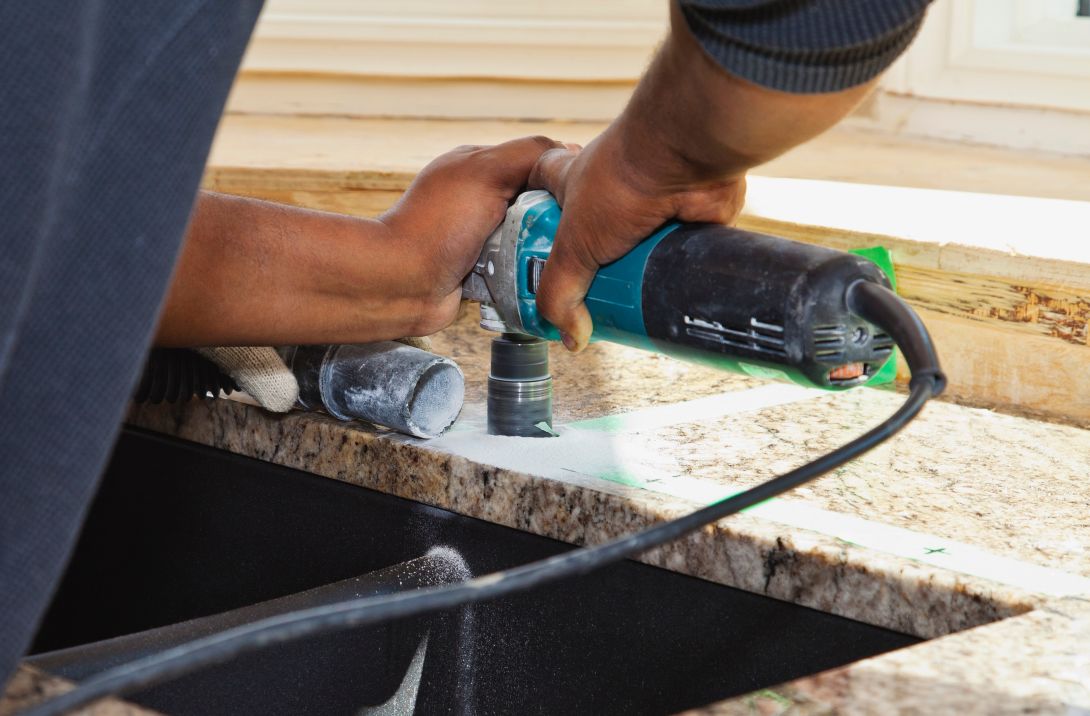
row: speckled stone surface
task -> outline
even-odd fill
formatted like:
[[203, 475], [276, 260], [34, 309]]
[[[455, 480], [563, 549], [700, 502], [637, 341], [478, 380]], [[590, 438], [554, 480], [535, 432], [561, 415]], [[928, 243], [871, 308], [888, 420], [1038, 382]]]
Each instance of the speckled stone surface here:
[[[936, 695], [918, 713], [965, 712], [943, 706], [960, 702], [944, 691], [973, 681], [950, 666], [947, 682], [937, 677], [944, 661], [956, 660], [982, 679], [1004, 673], [999, 692], [1041, 704], [1084, 704], [1090, 644], [1081, 597], [1090, 593], [1090, 431], [936, 402], [895, 441], [785, 497], [771, 509], [738, 515], [642, 557], [649, 563], [923, 637], [951, 636], [795, 683], [771, 702], [824, 712], [888, 713], [910, 703], [908, 684], [935, 683]], [[466, 373], [466, 408], [451, 434], [428, 443], [358, 423], [343, 423], [320, 414], [271, 415], [246, 404], [226, 400], [133, 408], [131, 424], [582, 545], [600, 542], [686, 512], [720, 495], [743, 489], [845, 442], [890, 413], [903, 397], [893, 391], [861, 390], [837, 395], [781, 392], [762, 382], [689, 365], [617, 346], [597, 345], [576, 358], [554, 349], [555, 418], [562, 437], [544, 440], [489, 437], [482, 430], [489, 338], [468, 316], [433, 340], [436, 350], [456, 358]], [[868, 526], [923, 541], [920, 553], [865, 536]], [[864, 537], [845, 539], [827, 524], [838, 519], [861, 523]], [[722, 706], [767, 712], [769, 697]], [[644, 417], [619, 426], [600, 419], [620, 414]], [[1053, 685], [1053, 701], [1034, 701], [1048, 683]], [[1052, 666], [1066, 660], [1075, 665], [1065, 678]], [[847, 674], [854, 686], [825, 694]], [[993, 562], [993, 570], [976, 570], [976, 562]], [[1058, 603], [1076, 617], [1063, 617]]]
[[[14, 716], [20, 712], [51, 697], [64, 693], [72, 688], [72, 683], [64, 679], [46, 674], [32, 667], [24, 665], [18, 668], [7, 684], [6, 691], [0, 695], [0, 716]], [[115, 699], [105, 699], [73, 712], [71, 716], [156, 716], [157, 712]]]
[[1054, 714], [1058, 716], [1083, 716], [1090, 713], [1090, 601], [1065, 598], [1027, 614], [938, 639], [690, 712], [690, 716], [815, 716], [827, 714], [956, 714], [970, 716], [1003, 716], [1019, 714]]

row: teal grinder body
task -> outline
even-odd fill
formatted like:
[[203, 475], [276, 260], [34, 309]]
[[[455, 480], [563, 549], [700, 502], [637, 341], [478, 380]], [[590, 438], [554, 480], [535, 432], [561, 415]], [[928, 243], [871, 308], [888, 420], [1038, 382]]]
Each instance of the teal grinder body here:
[[[719, 225], [671, 223], [661, 228], [620, 259], [599, 269], [585, 300], [594, 322], [593, 339], [619, 343], [757, 377], [784, 380], [810, 387], [838, 390], [866, 383], [893, 356], [893, 339], [850, 311], [846, 299], [848, 286], [860, 279], [890, 286], [882, 269], [867, 259], [836, 250]], [[536, 294], [542, 270], [552, 249], [562, 210], [547, 192], [537, 191], [523, 193], [509, 209], [505, 221], [488, 241], [463, 294], [482, 302], [482, 326], [501, 332], [557, 340], [559, 332], [537, 311]]]

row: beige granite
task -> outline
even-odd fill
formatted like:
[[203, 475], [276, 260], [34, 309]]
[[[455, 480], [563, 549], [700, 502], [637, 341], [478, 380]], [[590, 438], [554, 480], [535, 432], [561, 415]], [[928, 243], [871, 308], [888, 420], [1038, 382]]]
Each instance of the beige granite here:
[[[791, 497], [828, 510], [880, 519], [884, 523], [961, 541], [1036, 564], [1090, 576], [1090, 432], [1079, 428], [1047, 424], [936, 401], [928, 406], [924, 417], [907, 427], [898, 439], [881, 446], [842, 469], [794, 492]], [[679, 474], [727, 488], [744, 489], [841, 445], [894, 411], [904, 396], [885, 391], [862, 390], [811, 399], [803, 406], [792, 404], [697, 424], [678, 425], [639, 435], [654, 452], [673, 459]]]
[[[901, 435], [841, 469], [793, 492], [790, 497], [827, 510], [879, 519], [883, 523], [963, 542], [1034, 564], [1090, 576], [1090, 431], [935, 401]], [[747, 488], [843, 444], [894, 411], [904, 396], [888, 390], [856, 390], [714, 419], [669, 425], [613, 439], [627, 450], [637, 444], [682, 483], [704, 483], [727, 492]], [[556, 421], [564, 423], [764, 385], [763, 381], [729, 374], [614, 345], [596, 345], [577, 358], [554, 346], [551, 357], [556, 383]], [[466, 320], [434, 339], [436, 349], [456, 358], [466, 371], [468, 405], [484, 401], [488, 359], [488, 334]]]
[[[974, 703], [1045, 710], [1089, 705], [1090, 613], [1083, 600], [1090, 590], [1090, 432], [936, 401], [901, 436], [864, 457], [768, 505], [730, 518], [641, 558], [659, 566], [919, 636], [939, 639], [788, 685], [775, 692], [720, 706], [748, 713], [999, 713]], [[244, 403], [225, 400], [133, 408], [129, 421], [135, 425], [577, 544], [595, 544], [692, 510], [715, 496], [742, 489], [841, 444], [890, 413], [903, 397], [894, 391], [861, 390], [840, 394], [797, 395], [760, 404], [780, 388], [612, 345], [595, 345], [579, 358], [554, 350], [555, 412], [561, 438], [536, 440], [484, 436], [482, 426], [489, 337], [468, 316], [433, 340], [436, 349], [456, 358], [466, 372], [467, 404], [453, 432], [432, 442], [407, 438], [361, 423], [343, 423], [320, 414], [271, 415]], [[644, 417], [634, 423], [588, 430], [586, 421], [620, 415]], [[693, 420], [702, 399], [721, 394], [710, 413]], [[840, 523], [857, 531], [841, 535]]]
[[[16, 716], [19, 712], [50, 698], [69, 691], [73, 686], [71, 682], [65, 679], [46, 674], [31, 666], [22, 665], [16, 671], [7, 684], [6, 691], [0, 694], [0, 716]], [[101, 700], [81, 709], [71, 712], [71, 716], [155, 716], [158, 712], [115, 699], [111, 698]]]
[[1033, 612], [990, 625], [971, 629], [717, 704], [690, 712], [690, 716], [814, 716], [830, 714], [956, 714], [968, 716], [1002, 716], [1018, 714], [1049, 714], [1075, 716], [1090, 714], [1090, 601], [1064, 598]]

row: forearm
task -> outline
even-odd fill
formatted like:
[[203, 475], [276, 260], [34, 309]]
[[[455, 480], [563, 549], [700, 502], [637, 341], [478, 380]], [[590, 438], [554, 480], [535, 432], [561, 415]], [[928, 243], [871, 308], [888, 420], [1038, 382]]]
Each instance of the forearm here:
[[918, 30], [929, 0], [870, 0], [866, 3], [845, 3], [838, 0], [671, 0], [671, 32], [619, 118], [580, 152], [557, 150], [544, 154], [533, 175], [533, 185], [551, 190], [564, 209], [550, 258], [543, 271], [536, 299], [541, 314], [556, 326], [570, 351], [585, 348], [592, 332], [592, 319], [583, 301], [598, 268], [620, 258], [667, 221], [732, 224], [744, 203], [746, 171], [825, 131], [849, 112], [868, 92], [877, 77], [911, 41]]
[[270, 345], [336, 342], [364, 342], [425, 333], [432, 309], [427, 299], [408, 294], [407, 288], [418, 284], [402, 274], [414, 267], [405, 265], [403, 248], [381, 222], [300, 209], [244, 198], [201, 192], [162, 315], [156, 341], [161, 346]]
[[671, 31], [625, 111], [617, 121], [626, 157], [639, 157], [639, 163], [666, 178], [677, 172], [679, 184], [699, 180], [719, 181], [738, 176], [827, 130], [853, 109], [869, 93], [874, 81], [839, 92], [815, 94], [794, 94], [766, 89], [728, 74], [697, 44], [675, 2], [671, 4]]

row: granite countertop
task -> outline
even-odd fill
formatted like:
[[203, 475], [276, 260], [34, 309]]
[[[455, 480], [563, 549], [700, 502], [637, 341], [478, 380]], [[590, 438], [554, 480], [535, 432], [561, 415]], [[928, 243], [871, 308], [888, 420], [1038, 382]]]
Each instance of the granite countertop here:
[[[1090, 713], [1090, 431], [936, 401], [896, 439], [818, 481], [644, 556], [648, 563], [932, 640], [708, 708], [713, 713], [871, 713], [892, 711], [931, 713]], [[596, 344], [579, 357], [552, 350], [557, 439], [487, 437], [482, 430], [490, 335], [477, 327], [473, 310], [433, 340], [436, 351], [454, 357], [466, 373], [466, 405], [454, 428], [438, 440], [422, 441], [319, 414], [271, 415], [241, 401], [223, 400], [134, 408], [129, 421], [135, 425], [577, 544], [597, 543], [684, 513], [810, 459], [854, 437], [892, 412], [904, 396], [894, 390], [864, 389], [834, 395], [722, 373], [615, 345]]]
[[[21, 665], [8, 681], [4, 693], [0, 694], [0, 716], [14, 716], [20, 712], [48, 698], [54, 697], [69, 690], [73, 687], [72, 683], [65, 679], [44, 673], [34, 667]], [[78, 716], [158, 716], [158, 712], [114, 698], [106, 698], [75, 712]]]

